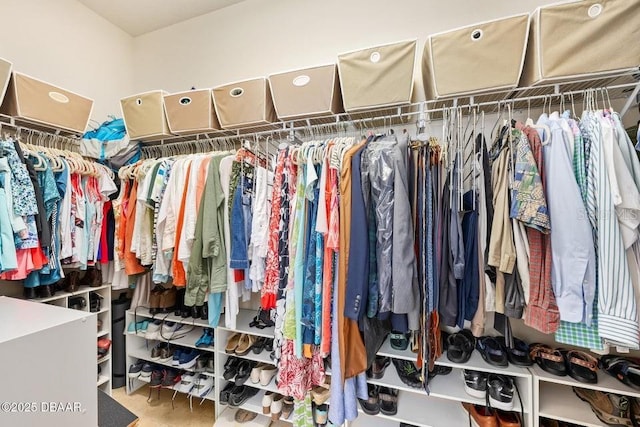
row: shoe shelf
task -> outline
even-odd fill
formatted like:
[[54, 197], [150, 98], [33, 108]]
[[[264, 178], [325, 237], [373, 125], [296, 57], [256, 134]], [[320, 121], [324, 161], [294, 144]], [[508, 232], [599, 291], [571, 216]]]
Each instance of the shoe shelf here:
[[101, 364], [105, 362], [110, 360], [110, 354], [108, 354], [97, 360], [97, 364]]
[[[587, 427], [601, 427], [603, 424], [592, 411], [589, 405], [578, 398], [573, 392], [571, 388], [558, 383], [544, 382], [540, 384], [538, 412], [537, 420], [541, 417], [572, 423]], [[537, 426], [540, 421], [536, 421]]]
[[110, 331], [108, 330], [102, 330], [97, 332], [97, 337], [99, 338], [105, 335], [109, 334]]
[[[222, 354], [231, 357], [236, 357], [241, 359], [245, 359], [253, 361], [260, 363], [265, 363], [275, 365], [275, 363], [270, 357], [270, 352], [263, 349], [262, 353], [256, 354], [252, 351], [243, 356], [240, 356], [234, 353], [231, 354], [222, 352]], [[226, 344], [226, 340], [225, 341]]]
[[[244, 409], [248, 411], [253, 412], [271, 420], [271, 415], [263, 415], [262, 401], [266, 391], [259, 391], [257, 394], [251, 397], [241, 405], [237, 408], [227, 405], [221, 405], [221, 408], [227, 408], [222, 410], [224, 411], [240, 409]], [[283, 419], [282, 417], [278, 420], [282, 422], [293, 423], [293, 414], [287, 419]]]
[[[159, 359], [153, 360], [151, 357], [150, 350], [149, 350], [144, 347], [128, 351], [130, 357], [147, 361], [151, 363], [168, 367], [183, 371], [192, 372], [196, 372], [192, 369], [188, 369], [182, 368], [178, 366], [173, 365], [171, 361], [163, 361]], [[202, 374], [208, 376], [215, 376], [215, 373], [206, 372], [197, 372], [198, 374]]]
[[192, 317], [184, 318], [174, 315], [173, 312], [169, 313], [158, 313], [154, 315], [151, 314], [148, 308], [139, 307], [135, 310], [129, 310], [133, 317], [155, 319], [161, 320], [169, 322], [174, 322], [182, 324], [201, 327], [205, 328], [209, 328], [210, 326], [207, 320], [201, 319], [193, 319]]
[[83, 286], [79, 286], [78, 290], [73, 292], [58, 291], [54, 295], [50, 297], [40, 298], [31, 299], [30, 301], [45, 303], [46, 302], [50, 302], [74, 296], [79, 296], [83, 294], [87, 293], [91, 291], [97, 291], [111, 288], [110, 284], [97, 287]]
[[[203, 330], [199, 328], [196, 328], [184, 334], [179, 331], [174, 335], [179, 338], [171, 339], [167, 339], [162, 337], [158, 337], [158, 339], [148, 340], [149, 341], [161, 341], [170, 343], [175, 345], [192, 348], [209, 352], [214, 352], [214, 347], [196, 347], [195, 344], [202, 334]], [[126, 335], [143, 339], [147, 340], [144, 335], [130, 332], [126, 332]]]
[[417, 354], [410, 351], [410, 349], [408, 348], [404, 350], [398, 350], [391, 347], [389, 337], [383, 343], [377, 354], [381, 356], [404, 360], [415, 361], [417, 360]]
[[[226, 407], [222, 412], [216, 419], [213, 427], [224, 427], [233, 426], [237, 424], [235, 420], [235, 415], [239, 408]], [[255, 419], [251, 421], [248, 425], [253, 426], [264, 426], [266, 427], [271, 425], [271, 420], [270, 416], [263, 415], [261, 411]]]
[[237, 332], [258, 336], [270, 338], [274, 338], [274, 327], [267, 327], [263, 329], [249, 326], [256, 314], [255, 310], [240, 309], [236, 319], [236, 328], [234, 329], [229, 328], [225, 325], [224, 318], [221, 316], [221, 322], [217, 329], [223, 329], [228, 331]]
[[[203, 399], [215, 402], [215, 387], [213, 388], [203, 397], [191, 394], [192, 393], [184, 393], [178, 390], [177, 389], [179, 383], [171, 387], [165, 387], [163, 386], [159, 388], [162, 390], [169, 390], [183, 394], [184, 394], [195, 399]], [[133, 380], [138, 382], [143, 383], [149, 384], [151, 380], [151, 377], [144, 377], [140, 376], [136, 378], [132, 378]], [[140, 387], [134, 387], [133, 390], [136, 390]], [[155, 389], [152, 389], [151, 392], [155, 392]]]
[[452, 362], [446, 357], [446, 352], [434, 363], [437, 365], [455, 368], [467, 369], [516, 377], [523, 377], [528, 378], [532, 375], [527, 367], [521, 367], [511, 364], [506, 367], [501, 367], [489, 364], [482, 357], [478, 351], [474, 350], [472, 353], [471, 357], [466, 363], [462, 364]]
[[467, 426], [469, 422], [468, 417], [461, 405], [457, 402], [431, 398], [426, 395], [422, 395], [415, 393], [400, 391], [398, 395], [398, 410], [396, 415], [391, 416], [380, 413], [374, 416], [365, 415], [359, 406], [358, 410], [360, 414], [356, 420], [348, 423], [350, 427], [362, 427], [379, 426], [384, 427], [394, 425], [382, 422], [374, 424], [374, 420], [377, 418], [394, 422], [396, 426], [400, 422], [406, 423], [420, 427], [440, 427]]
[[[264, 386], [260, 383], [252, 383], [251, 379], [249, 378], [247, 379], [243, 385], [262, 390], [266, 391], [270, 391], [276, 393], [278, 393], [278, 389], [275, 383], [275, 377], [274, 377], [267, 386]], [[234, 377], [229, 380], [225, 380], [222, 376], [220, 379], [221, 382], [227, 381], [228, 382], [233, 382], [235, 381], [235, 377]]]

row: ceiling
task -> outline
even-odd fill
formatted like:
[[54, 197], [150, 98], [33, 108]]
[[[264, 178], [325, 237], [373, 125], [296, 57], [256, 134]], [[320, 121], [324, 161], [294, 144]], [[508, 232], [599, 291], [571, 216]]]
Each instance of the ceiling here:
[[78, 1], [132, 36], [138, 36], [198, 16], [238, 3], [244, 0], [107, 0], [78, 0]]

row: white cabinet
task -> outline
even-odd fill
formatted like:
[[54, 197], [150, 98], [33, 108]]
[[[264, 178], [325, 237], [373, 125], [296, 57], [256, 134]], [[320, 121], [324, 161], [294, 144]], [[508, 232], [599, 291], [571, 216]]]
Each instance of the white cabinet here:
[[4, 386], [0, 388], [0, 400], [2, 407], [0, 413], [0, 425], [13, 427], [43, 425], [64, 425], [70, 427], [86, 427], [97, 426], [97, 397], [95, 376], [88, 373], [95, 371], [96, 349], [95, 345], [96, 317], [87, 312], [70, 310], [7, 297], [0, 297], [0, 373]]

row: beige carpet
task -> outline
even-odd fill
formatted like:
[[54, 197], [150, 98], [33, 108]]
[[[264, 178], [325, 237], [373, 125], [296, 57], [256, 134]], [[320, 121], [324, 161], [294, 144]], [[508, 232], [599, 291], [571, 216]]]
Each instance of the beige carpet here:
[[158, 400], [156, 391], [152, 391], [152, 398], [148, 403], [149, 387], [145, 385], [131, 395], [126, 395], [126, 387], [113, 390], [112, 397], [140, 418], [139, 427], [212, 427], [214, 423], [214, 402], [207, 400], [199, 406], [200, 399], [193, 399], [193, 412], [189, 406], [189, 400], [184, 394], [178, 393], [175, 398], [173, 410], [171, 403], [173, 392], [166, 390], [160, 390], [160, 399]]

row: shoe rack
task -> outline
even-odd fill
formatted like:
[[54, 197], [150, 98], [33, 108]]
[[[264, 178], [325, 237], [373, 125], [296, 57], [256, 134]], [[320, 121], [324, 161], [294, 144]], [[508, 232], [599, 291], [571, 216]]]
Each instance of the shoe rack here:
[[[213, 346], [205, 347], [196, 347], [197, 340], [202, 336], [205, 329], [209, 327], [208, 320], [177, 317], [173, 312], [152, 314], [147, 308], [140, 307], [126, 312], [126, 322], [125, 326], [127, 369], [140, 359], [153, 364], [165, 366], [170, 368], [181, 369], [172, 365], [172, 361], [165, 362], [151, 359], [151, 352], [158, 342], [167, 342], [175, 348], [195, 349], [204, 354], [213, 356], [215, 352]], [[128, 332], [129, 325], [133, 322], [140, 322], [147, 321], [160, 320], [164, 322], [173, 322], [183, 326], [181, 330], [173, 334], [176, 338], [158, 336], [158, 339], [147, 339], [144, 332]], [[150, 378], [137, 377], [131, 378], [127, 371], [127, 394], [131, 394], [149, 382]], [[217, 384], [214, 383], [214, 387], [207, 395], [202, 398], [189, 393], [185, 393], [193, 405], [193, 399], [214, 401], [216, 396]], [[170, 389], [178, 393], [179, 383]], [[217, 333], [214, 332], [214, 344], [218, 341]], [[200, 372], [205, 375], [210, 376], [215, 375], [207, 372]]]
[[[247, 334], [256, 337], [274, 338], [274, 327], [268, 327], [261, 329], [249, 326], [256, 314], [256, 310], [240, 309], [236, 319], [236, 328], [232, 329], [225, 326], [223, 317], [220, 324], [216, 330], [216, 342], [215, 347], [216, 359], [215, 363], [216, 369], [215, 387], [217, 391], [216, 397], [234, 378], [228, 381], [223, 378], [224, 366], [228, 359], [232, 357], [275, 365], [270, 356], [270, 352], [264, 349], [258, 355], [251, 351], [242, 357], [236, 354], [227, 354], [225, 350], [228, 338], [235, 333]], [[220, 420], [219, 424], [214, 423], [214, 426], [226, 425], [225, 420], [232, 419], [237, 409], [243, 409], [258, 414], [252, 425], [271, 425], [271, 416], [263, 414], [262, 401], [266, 392], [278, 392], [274, 377], [267, 386], [252, 383], [249, 378], [244, 385], [258, 389], [258, 393], [248, 399], [241, 405], [237, 407], [222, 404], [216, 399], [216, 420]], [[292, 424], [293, 414], [287, 420], [280, 418], [281, 422]]]
[[597, 371], [598, 380], [596, 384], [587, 384], [576, 380], [569, 376], [556, 376], [545, 371], [535, 364], [531, 369], [533, 375], [535, 400], [534, 404], [536, 421], [535, 426], [539, 426], [539, 417], [543, 417], [576, 424], [587, 427], [601, 427], [603, 424], [593, 412], [589, 404], [583, 401], [573, 392], [572, 387], [601, 391], [605, 393], [613, 393], [631, 397], [640, 398], [640, 392], [622, 383], [602, 370]]
[[[71, 292], [56, 292], [53, 296], [42, 298], [31, 299], [31, 301], [62, 307], [69, 308], [71, 303], [76, 297], [85, 299], [85, 306], [80, 308], [81, 311], [90, 312], [90, 294], [94, 292], [101, 297], [100, 310], [94, 312], [97, 318], [98, 328], [96, 335], [96, 339], [105, 338], [112, 340], [111, 327], [112, 323], [110, 307], [111, 303], [111, 285], [107, 284], [98, 287], [80, 286], [77, 291]], [[111, 395], [112, 388], [111, 385], [112, 372], [111, 347], [103, 357], [97, 359], [96, 365], [97, 387], [109, 395]], [[101, 372], [98, 375], [98, 366]]]

